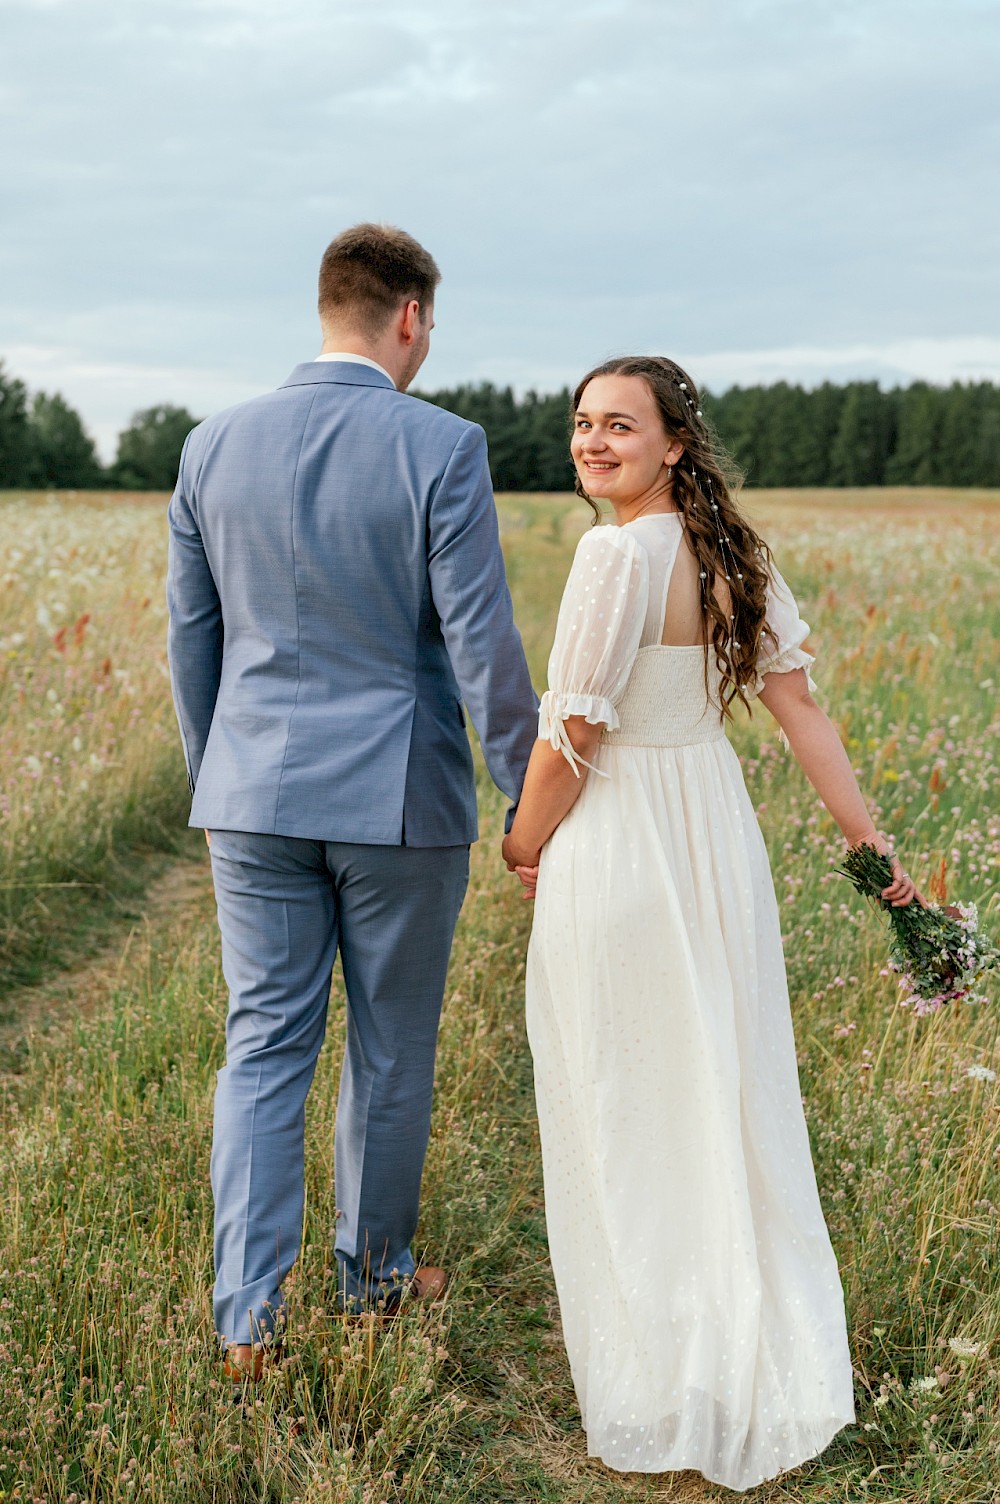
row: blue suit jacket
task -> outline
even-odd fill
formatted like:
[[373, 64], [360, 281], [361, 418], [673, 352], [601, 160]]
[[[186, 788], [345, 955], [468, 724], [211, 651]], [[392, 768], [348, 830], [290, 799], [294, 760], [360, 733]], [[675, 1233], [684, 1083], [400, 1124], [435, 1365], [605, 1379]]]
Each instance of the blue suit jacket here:
[[536, 705], [505, 578], [483, 432], [477, 425], [397, 391], [379, 370], [348, 362], [311, 362], [297, 366], [283, 387], [208, 419], [188, 435], [170, 508], [169, 651], [171, 677], [193, 798], [191, 825], [357, 843], [427, 846], [465, 844], [477, 836], [474, 775], [461, 700], [469, 707], [493, 780], [516, 801], [536, 732]]

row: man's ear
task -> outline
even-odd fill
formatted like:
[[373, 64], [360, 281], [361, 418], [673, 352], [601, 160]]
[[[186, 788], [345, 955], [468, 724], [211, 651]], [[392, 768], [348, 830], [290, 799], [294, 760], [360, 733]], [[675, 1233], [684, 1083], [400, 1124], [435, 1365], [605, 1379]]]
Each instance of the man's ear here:
[[416, 338], [420, 327], [420, 317], [421, 309], [419, 301], [414, 299], [409, 301], [403, 306], [399, 329], [402, 340], [407, 344], [412, 344]]

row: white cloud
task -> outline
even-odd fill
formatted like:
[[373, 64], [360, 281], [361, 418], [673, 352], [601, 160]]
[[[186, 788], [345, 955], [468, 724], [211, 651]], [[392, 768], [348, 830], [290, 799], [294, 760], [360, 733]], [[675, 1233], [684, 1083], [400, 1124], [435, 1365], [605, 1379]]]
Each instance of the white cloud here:
[[48, 350], [44, 384], [63, 391], [102, 432], [153, 400], [178, 400], [201, 412], [221, 393], [272, 386], [315, 348], [314, 278], [322, 247], [339, 227], [365, 217], [405, 224], [435, 252], [445, 274], [428, 384], [487, 378], [546, 389], [572, 379], [604, 354], [632, 347], [680, 352], [714, 387], [734, 380], [925, 376], [939, 380], [994, 373], [1000, 329], [1000, 201], [995, 182], [1000, 6], [990, 0], [641, 0], [514, 0], [487, 8], [459, 0], [294, 0], [87, 0], [5, 0], [5, 58], [0, 64], [0, 160], [6, 229], [0, 248], [0, 355], [16, 370], [15, 349]]
[[811, 386], [825, 380], [840, 382], [858, 379], [878, 380], [883, 386], [906, 385], [918, 379], [938, 384], [984, 380], [1000, 383], [1000, 337], [971, 336], [966, 338], [915, 338], [881, 343], [868, 343], [691, 354], [685, 361], [701, 383], [717, 391], [736, 384], [747, 385], [785, 380]]
[[[780, 381], [811, 387], [825, 381], [876, 380], [885, 388], [921, 380], [938, 385], [983, 380], [1000, 383], [1000, 338], [975, 337], [948, 339], [929, 338], [839, 346], [788, 346], [780, 348], [711, 351], [663, 346], [652, 342], [596, 346], [574, 365], [563, 361], [539, 367], [515, 356], [493, 360], [486, 353], [472, 364], [471, 379], [512, 385], [520, 394], [529, 389], [550, 390], [574, 385], [589, 367], [613, 355], [632, 353], [669, 353], [689, 370], [698, 384], [718, 393], [734, 385], [768, 384]], [[431, 365], [419, 383], [429, 387], [448, 385], [449, 380]]]
[[117, 435], [134, 411], [164, 403], [187, 407], [197, 419], [258, 394], [262, 385], [241, 379], [232, 371], [125, 362], [89, 360], [83, 351], [57, 346], [14, 345], [6, 353], [8, 369], [35, 390], [57, 391], [86, 416], [88, 429], [96, 441], [103, 460], [108, 463], [115, 455]]

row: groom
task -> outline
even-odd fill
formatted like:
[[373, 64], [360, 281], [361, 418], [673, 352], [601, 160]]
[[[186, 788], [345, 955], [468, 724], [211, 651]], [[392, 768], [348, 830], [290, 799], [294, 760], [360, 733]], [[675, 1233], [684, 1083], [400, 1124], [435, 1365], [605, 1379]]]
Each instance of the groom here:
[[416, 1268], [411, 1250], [428, 1135], [437, 1030], [452, 936], [467, 884], [469, 843], [477, 837], [474, 776], [462, 702], [469, 707], [494, 782], [516, 801], [536, 731], [536, 702], [510, 607], [482, 429], [404, 393], [427, 355], [439, 272], [433, 259], [409, 234], [364, 223], [337, 236], [323, 256], [318, 287], [323, 354], [295, 368], [282, 387], [209, 419], [189, 434], [169, 510], [169, 660], [193, 803], [191, 819], [209, 838], [229, 1001], [225, 1064], [218, 1074], [211, 1173], [215, 1204], [215, 1321], [233, 1376], [260, 1373], [263, 1343], [282, 1312], [281, 1281], [298, 1256], [303, 1209], [303, 1110], [324, 1033], [333, 961], [340, 950], [347, 993], [347, 1032], [336, 1127], [337, 1261], [345, 1309], [396, 1308], [403, 1288], [430, 1299], [444, 1288], [444, 1271]]

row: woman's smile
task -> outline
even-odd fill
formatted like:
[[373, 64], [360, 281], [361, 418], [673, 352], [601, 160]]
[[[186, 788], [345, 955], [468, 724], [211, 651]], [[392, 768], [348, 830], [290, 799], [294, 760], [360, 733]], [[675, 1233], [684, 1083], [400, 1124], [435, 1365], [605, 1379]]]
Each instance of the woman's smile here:
[[638, 376], [598, 376], [588, 383], [577, 411], [571, 449], [578, 475], [588, 494], [611, 500], [617, 509], [656, 505], [669, 498], [670, 467], [683, 451], [683, 444], [667, 435], [648, 384]]

